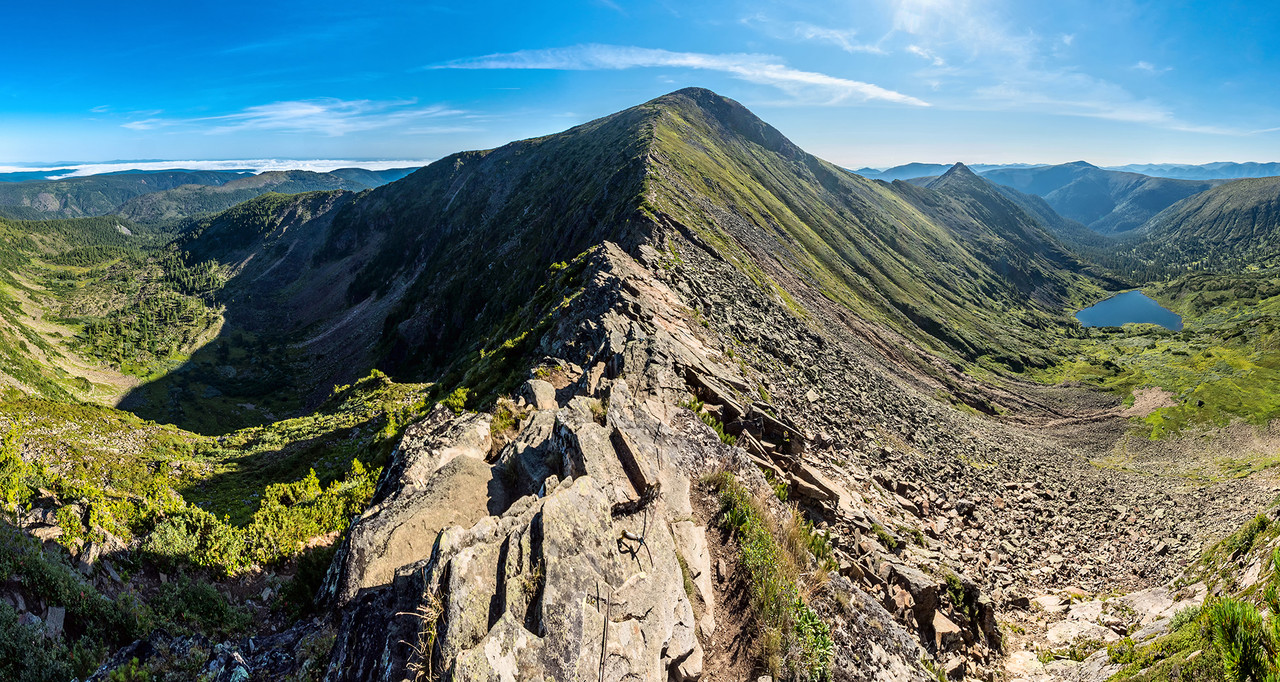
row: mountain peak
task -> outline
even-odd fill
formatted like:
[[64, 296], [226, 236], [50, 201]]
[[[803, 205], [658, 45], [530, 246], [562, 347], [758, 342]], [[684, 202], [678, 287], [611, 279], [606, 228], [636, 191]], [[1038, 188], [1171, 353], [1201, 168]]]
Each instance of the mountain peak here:
[[931, 189], [939, 189], [951, 186], [970, 186], [975, 182], [981, 183], [982, 179], [970, 170], [965, 164], [957, 162], [944, 173], [940, 176], [926, 183], [925, 186]]
[[738, 137], [790, 158], [802, 156], [803, 152], [780, 132], [758, 117], [747, 108], [737, 101], [701, 87], [688, 87], [654, 99], [642, 106], [655, 109], [661, 112], [673, 113], [691, 123], [696, 119], [700, 119], [715, 129], [716, 135], [723, 138]]

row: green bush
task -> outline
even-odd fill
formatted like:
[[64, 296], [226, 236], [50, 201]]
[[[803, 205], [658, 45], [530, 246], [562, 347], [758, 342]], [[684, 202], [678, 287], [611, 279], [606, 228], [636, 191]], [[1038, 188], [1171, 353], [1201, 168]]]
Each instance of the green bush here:
[[161, 585], [151, 604], [156, 616], [169, 623], [184, 623], [208, 634], [217, 633], [232, 633], [244, 630], [250, 624], [250, 615], [243, 610], [235, 607], [214, 587], [208, 583], [195, 581], [184, 575], [174, 581]]
[[199, 539], [189, 528], [185, 520], [181, 517], [167, 518], [159, 522], [143, 542], [142, 549], [158, 567], [169, 569], [177, 568], [182, 562], [188, 560], [198, 552]]
[[0, 601], [0, 679], [15, 682], [65, 682], [75, 675], [67, 659], [66, 647], [60, 642], [51, 642], [45, 638], [41, 628], [19, 625], [17, 613], [6, 603]]
[[1221, 658], [1223, 674], [1227, 682], [1266, 681], [1274, 680], [1279, 671], [1275, 657], [1276, 631], [1277, 622], [1274, 616], [1265, 616], [1253, 605], [1227, 597], [1217, 600], [1209, 609], [1213, 646]]
[[147, 537], [142, 546], [144, 552], [158, 559], [161, 564], [170, 567], [175, 567], [185, 563], [196, 566], [212, 569], [219, 574], [228, 576], [237, 574], [248, 568], [250, 563], [245, 550], [245, 539], [243, 533], [212, 514], [197, 507], [187, 507], [157, 524], [155, 530]]
[[354, 515], [359, 513], [372, 496], [380, 470], [369, 471], [357, 460], [353, 460], [347, 478], [330, 484], [326, 489], [321, 486], [314, 470], [298, 481], [267, 486], [261, 504], [245, 528], [238, 528], [198, 507], [187, 507], [159, 521], [143, 543], [142, 550], [166, 567], [174, 568], [185, 564], [210, 569], [219, 575], [230, 576], [240, 574], [254, 564], [272, 564], [297, 556], [309, 540], [317, 536], [344, 530]]
[[20, 452], [20, 439], [16, 423], [14, 423], [0, 441], [0, 504], [7, 509], [13, 509], [26, 505], [30, 498], [30, 488], [27, 484], [28, 467], [22, 459]]
[[451, 394], [440, 402], [459, 416], [464, 410], [470, 393], [469, 389], [462, 387], [457, 387]]
[[1202, 610], [1200, 606], [1190, 606], [1179, 610], [1175, 614], [1171, 619], [1169, 627], [1171, 631], [1180, 629], [1184, 626], [1196, 620], [1200, 615]]
[[737, 437], [733, 435], [726, 433], [723, 423], [717, 418], [703, 410], [705, 403], [697, 400], [680, 402], [680, 406], [690, 409], [702, 422], [713, 429], [719, 439], [724, 443], [731, 446], [736, 445]]

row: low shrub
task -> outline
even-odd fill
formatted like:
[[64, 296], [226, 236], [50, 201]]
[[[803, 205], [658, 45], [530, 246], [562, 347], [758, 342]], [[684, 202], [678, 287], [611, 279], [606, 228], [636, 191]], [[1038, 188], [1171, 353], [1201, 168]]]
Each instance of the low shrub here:
[[183, 623], [207, 634], [240, 632], [246, 629], [251, 620], [247, 612], [234, 606], [213, 586], [207, 583], [193, 580], [183, 574], [177, 580], [161, 585], [156, 596], [150, 604], [156, 616], [169, 623]]

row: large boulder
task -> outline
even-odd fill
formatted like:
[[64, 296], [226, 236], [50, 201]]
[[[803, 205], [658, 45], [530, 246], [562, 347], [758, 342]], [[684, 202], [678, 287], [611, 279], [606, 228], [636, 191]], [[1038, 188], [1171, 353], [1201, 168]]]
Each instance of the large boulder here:
[[361, 591], [390, 585], [398, 569], [429, 557], [438, 532], [453, 525], [469, 526], [490, 515], [505, 510], [507, 491], [485, 460], [490, 445], [488, 415], [454, 415], [439, 407], [421, 422], [409, 428], [381, 483], [374, 503], [353, 523], [331, 589], [337, 605], [347, 604]]

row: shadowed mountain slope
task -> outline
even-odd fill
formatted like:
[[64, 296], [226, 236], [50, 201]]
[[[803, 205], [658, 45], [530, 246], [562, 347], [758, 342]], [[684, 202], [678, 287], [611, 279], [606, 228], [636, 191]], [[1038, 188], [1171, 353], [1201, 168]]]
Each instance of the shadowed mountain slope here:
[[0, 215], [26, 220], [100, 216], [114, 213], [118, 207], [134, 197], [187, 185], [203, 185], [218, 186], [242, 177], [241, 173], [216, 171], [170, 172], [161, 172], [107, 174], [48, 181], [31, 181], [0, 184]]
[[151, 222], [176, 219], [218, 212], [268, 192], [291, 194], [315, 191], [344, 190], [359, 191], [375, 187], [408, 175], [414, 169], [396, 169], [388, 171], [367, 171], [363, 169], [350, 168], [324, 173], [305, 171], [272, 171], [235, 179], [218, 186], [188, 185], [142, 195], [127, 201], [113, 212], [138, 222]]
[[1058, 213], [1066, 218], [1077, 221], [1100, 233], [1120, 233], [1137, 228], [1157, 213], [1180, 200], [1214, 186], [1214, 182], [1155, 178], [1134, 173], [1103, 170], [1085, 162], [1027, 168], [1000, 169], [984, 172], [983, 176], [999, 184], [1042, 197]]

